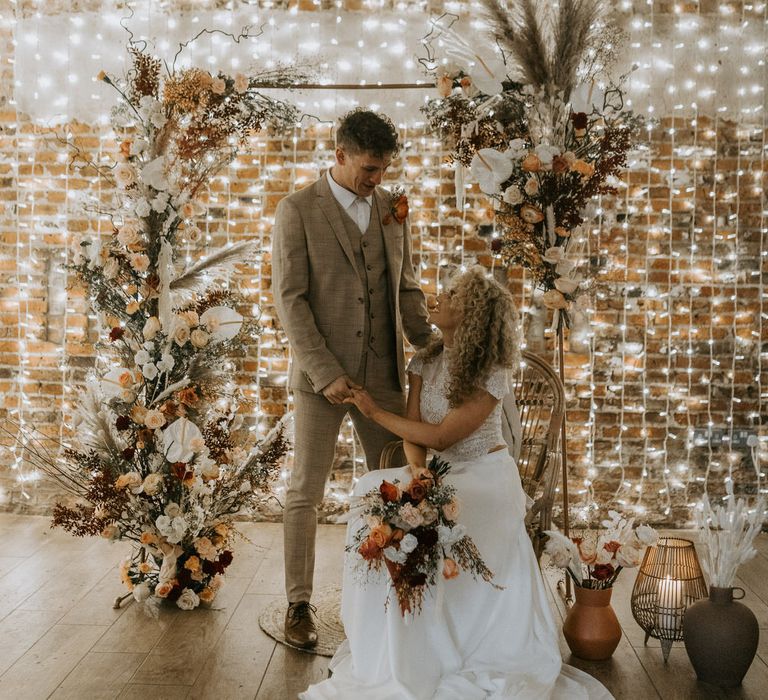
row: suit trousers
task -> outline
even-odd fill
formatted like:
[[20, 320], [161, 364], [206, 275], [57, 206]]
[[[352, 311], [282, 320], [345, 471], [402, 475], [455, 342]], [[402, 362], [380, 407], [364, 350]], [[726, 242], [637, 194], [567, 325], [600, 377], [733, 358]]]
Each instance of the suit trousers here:
[[[377, 469], [383, 448], [398, 437], [362, 415], [357, 408], [349, 404], [333, 405], [321, 394], [295, 390], [294, 396], [295, 435], [294, 462], [287, 493], [283, 520], [286, 594], [289, 602], [310, 601], [314, 569], [317, 510], [323, 498], [326, 484], [333, 462], [341, 424], [346, 415], [350, 415], [356, 433], [363, 447], [368, 470]], [[375, 387], [376, 382], [365, 383], [366, 388], [382, 408], [402, 416], [405, 411], [405, 396], [399, 388], [394, 389], [394, 382], [387, 382], [392, 388]]]

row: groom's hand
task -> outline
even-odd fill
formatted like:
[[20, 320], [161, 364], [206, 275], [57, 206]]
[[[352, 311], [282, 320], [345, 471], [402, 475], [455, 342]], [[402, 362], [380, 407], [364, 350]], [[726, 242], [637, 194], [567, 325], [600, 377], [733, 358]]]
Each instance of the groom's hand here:
[[346, 375], [342, 375], [322, 389], [322, 395], [332, 404], [338, 404], [343, 403], [345, 399], [351, 396], [352, 390], [362, 388], [356, 384]]

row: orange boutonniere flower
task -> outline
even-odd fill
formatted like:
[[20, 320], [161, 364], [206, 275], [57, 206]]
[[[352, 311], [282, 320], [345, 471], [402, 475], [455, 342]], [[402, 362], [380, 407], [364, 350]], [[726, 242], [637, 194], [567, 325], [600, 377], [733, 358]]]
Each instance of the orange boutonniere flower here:
[[397, 187], [392, 192], [389, 212], [384, 216], [383, 223], [386, 225], [394, 221], [401, 225], [408, 217], [409, 211], [408, 199], [401, 187]]

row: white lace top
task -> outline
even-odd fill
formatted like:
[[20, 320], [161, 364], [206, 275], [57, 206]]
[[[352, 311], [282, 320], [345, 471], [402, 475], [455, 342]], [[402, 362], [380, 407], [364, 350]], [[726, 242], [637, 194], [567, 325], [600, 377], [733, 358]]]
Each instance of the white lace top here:
[[[412, 359], [408, 367], [408, 372], [421, 376], [423, 380], [420, 397], [421, 420], [433, 424], [439, 424], [450, 410], [447, 394], [447, 388], [449, 379], [447, 353], [445, 350], [427, 363], [417, 356]], [[505, 444], [501, 425], [502, 405], [500, 401], [479, 428], [472, 434], [456, 443], [440, 454], [446, 461], [453, 462], [468, 461], [486, 454], [494, 447]], [[510, 391], [508, 369], [499, 367], [491, 372], [483, 388], [496, 398], [501, 399]]]

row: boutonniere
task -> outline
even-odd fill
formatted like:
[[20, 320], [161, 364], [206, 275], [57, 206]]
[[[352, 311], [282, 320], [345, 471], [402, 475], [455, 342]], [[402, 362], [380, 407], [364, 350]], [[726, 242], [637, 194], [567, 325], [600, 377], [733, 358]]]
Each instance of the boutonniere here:
[[385, 225], [389, 224], [393, 220], [400, 224], [404, 222], [408, 216], [409, 210], [408, 199], [404, 192], [403, 188], [398, 186], [391, 192], [390, 207], [388, 213], [384, 216], [383, 221]]

